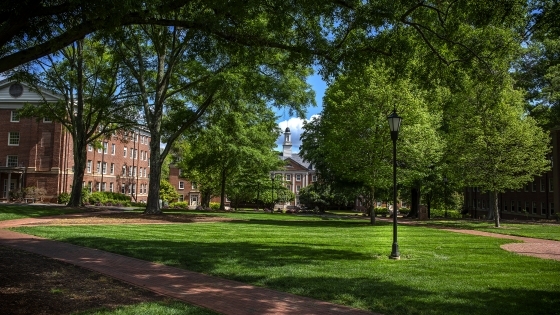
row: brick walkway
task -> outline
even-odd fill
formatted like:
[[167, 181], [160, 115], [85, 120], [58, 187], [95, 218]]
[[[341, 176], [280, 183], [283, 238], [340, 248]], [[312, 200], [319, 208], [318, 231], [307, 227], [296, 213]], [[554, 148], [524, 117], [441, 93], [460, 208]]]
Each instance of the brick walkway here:
[[[224, 314], [234, 315], [265, 314], [352, 314], [373, 314], [369, 312], [281, 292], [193, 272], [98, 250], [50, 240], [11, 231], [0, 229], [0, 245], [9, 246], [53, 258], [95, 271], [149, 290]], [[8, 222], [0, 222], [0, 228], [29, 224], [49, 219], [21, 219]]]

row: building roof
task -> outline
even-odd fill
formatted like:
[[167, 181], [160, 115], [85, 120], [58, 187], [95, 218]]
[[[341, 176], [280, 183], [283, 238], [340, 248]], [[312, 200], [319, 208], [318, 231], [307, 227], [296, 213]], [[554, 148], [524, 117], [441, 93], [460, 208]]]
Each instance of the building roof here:
[[290, 159], [307, 169], [311, 169], [311, 164], [303, 159], [299, 154], [292, 154], [291, 157], [285, 157], [281, 154], [280, 153], [280, 158], [285, 161], [285, 160]]

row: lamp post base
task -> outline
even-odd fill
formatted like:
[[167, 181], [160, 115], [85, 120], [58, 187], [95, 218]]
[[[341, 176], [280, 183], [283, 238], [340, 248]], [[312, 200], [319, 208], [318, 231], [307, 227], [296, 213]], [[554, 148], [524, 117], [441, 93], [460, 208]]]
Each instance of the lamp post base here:
[[399, 248], [397, 243], [393, 243], [392, 248], [392, 252], [390, 256], [389, 257], [390, 259], [399, 260], [400, 260], [400, 255]]

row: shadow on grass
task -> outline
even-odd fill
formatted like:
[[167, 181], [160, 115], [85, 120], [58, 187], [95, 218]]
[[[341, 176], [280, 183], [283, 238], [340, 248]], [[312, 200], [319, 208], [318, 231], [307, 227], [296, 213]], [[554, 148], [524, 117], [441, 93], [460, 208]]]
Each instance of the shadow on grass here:
[[[150, 240], [118, 240], [100, 237], [68, 237], [64, 241], [84, 246], [93, 247], [141, 259], [154, 261], [189, 270], [218, 276], [251, 284], [261, 285], [278, 290], [386, 314], [536, 314], [559, 314], [560, 301], [559, 288], [553, 288], [549, 291], [503, 288], [500, 284], [484, 286], [474, 291], [461, 288], [461, 283], [453, 292], [399, 284], [374, 276], [368, 278], [350, 274], [309, 277], [289, 275], [294, 273], [306, 274], [305, 268], [310, 268], [322, 261], [341, 262], [355, 262], [356, 266], [366, 266], [365, 262], [373, 260], [372, 255], [351, 251], [294, 244], [284, 245], [276, 243], [270, 245], [245, 242], [219, 242], [215, 243]], [[380, 273], [398, 273], [415, 272], [414, 270], [390, 269], [392, 265], [382, 264]], [[266, 268], [286, 268], [269, 272]], [[332, 224], [332, 222], [315, 222], [315, 224]], [[298, 224], [308, 224], [314, 222], [294, 222]], [[289, 223], [273, 221], [274, 224]]]

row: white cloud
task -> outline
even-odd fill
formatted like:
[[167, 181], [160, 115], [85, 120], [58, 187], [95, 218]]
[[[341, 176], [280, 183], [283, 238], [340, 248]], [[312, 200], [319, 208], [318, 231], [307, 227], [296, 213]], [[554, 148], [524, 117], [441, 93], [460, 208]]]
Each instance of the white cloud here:
[[284, 132], [287, 126], [289, 128], [291, 133], [292, 147], [292, 152], [296, 153], [299, 152], [299, 148], [301, 144], [300, 136], [303, 131], [303, 125], [305, 121], [309, 121], [315, 118], [321, 117], [318, 115], [312, 115], [309, 119], [291, 118], [288, 120], [283, 121], [278, 123], [279, 128], [281, 129], [281, 133], [280, 137], [276, 141], [277, 146], [277, 150], [282, 151], [282, 147], [284, 140]]

